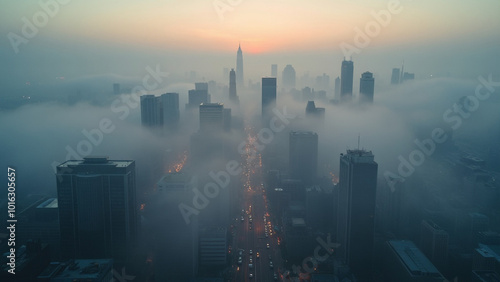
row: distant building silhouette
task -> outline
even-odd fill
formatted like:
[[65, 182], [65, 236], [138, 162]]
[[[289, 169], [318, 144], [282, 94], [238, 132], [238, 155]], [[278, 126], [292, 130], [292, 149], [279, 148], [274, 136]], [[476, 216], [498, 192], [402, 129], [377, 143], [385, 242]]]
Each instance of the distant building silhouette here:
[[278, 65], [276, 64], [272, 64], [271, 67], [271, 75], [272, 77], [276, 77], [278, 76], [277, 71], [278, 73]]
[[163, 113], [162, 112], [163, 118], [163, 126], [168, 129], [173, 129], [177, 127], [179, 122], [180, 117], [179, 104], [179, 93], [166, 93], [161, 95], [161, 106]]
[[208, 92], [208, 83], [195, 83], [195, 89], [193, 90], [189, 90], [188, 93], [188, 102], [186, 105], [186, 109], [198, 109], [199, 105], [203, 103], [210, 103], [210, 96]]
[[292, 65], [288, 64], [289, 65], [286, 65], [282, 73], [282, 85], [285, 90], [287, 90], [294, 89], [296, 86], [296, 74], [295, 70]]
[[391, 83], [392, 85], [396, 85], [400, 83], [400, 69], [398, 68], [393, 68], [392, 70]]
[[413, 73], [404, 72], [402, 80], [402, 82], [409, 80], [414, 80], [415, 78], [415, 74]]
[[367, 104], [371, 104], [373, 103], [374, 95], [374, 81], [373, 74], [370, 72], [364, 72], [361, 77], [360, 80], [360, 93], [359, 102], [362, 103]]
[[335, 80], [334, 85], [335, 83], [334, 88], [334, 99], [340, 99], [340, 88], [341, 84], [340, 77], [337, 77]]
[[322, 90], [328, 90], [329, 88], [330, 81], [330, 77], [324, 73], [323, 74], [322, 76], [317, 76], [316, 79], [316, 88]]
[[325, 108], [319, 108], [315, 106], [315, 102], [313, 101], [308, 101], [306, 107], [306, 118], [311, 118], [316, 122], [322, 122], [324, 121], [325, 113]]
[[342, 63], [341, 69], [341, 73], [340, 100], [344, 102], [348, 102], [352, 101], [353, 87], [353, 62], [351, 61], [347, 61], [344, 59]]
[[262, 80], [262, 116], [264, 117], [269, 116], [272, 110], [272, 109], [276, 107], [276, 101], [277, 97], [276, 96], [277, 92], [276, 79], [275, 77], [263, 77]]
[[340, 170], [338, 200], [337, 229], [337, 240], [340, 245], [337, 254], [341, 260], [349, 266], [356, 277], [361, 281], [367, 281], [371, 277], [372, 269], [372, 262], [374, 235], [374, 222], [376, 195], [378, 165], [374, 160], [374, 156], [370, 151], [358, 150], [347, 150], [347, 154], [341, 154], [340, 159]]
[[161, 128], [163, 125], [163, 114], [161, 102], [161, 98], [151, 94], [149, 95], [144, 95], [140, 96], [141, 114], [141, 122], [143, 126], [148, 127], [154, 127]]
[[318, 155], [318, 136], [315, 132], [297, 131], [291, 131], [289, 135], [289, 178], [301, 180], [303, 184], [309, 185], [314, 183], [317, 177]]
[[236, 72], [236, 82], [239, 88], [240, 87], [244, 87], [244, 78], [243, 61], [243, 57], [241, 47], [241, 45], [239, 45], [237, 52]]
[[229, 100], [236, 104], [239, 103], [239, 99], [237, 95], [236, 82], [236, 74], [233, 68], [229, 73]]
[[138, 224], [136, 195], [135, 162], [131, 160], [110, 160], [106, 157], [87, 157], [82, 160], [69, 160], [57, 166], [57, 186], [59, 213], [62, 259], [68, 259], [113, 258], [116, 262], [123, 263], [129, 261], [133, 258], [133, 251], [137, 242]]

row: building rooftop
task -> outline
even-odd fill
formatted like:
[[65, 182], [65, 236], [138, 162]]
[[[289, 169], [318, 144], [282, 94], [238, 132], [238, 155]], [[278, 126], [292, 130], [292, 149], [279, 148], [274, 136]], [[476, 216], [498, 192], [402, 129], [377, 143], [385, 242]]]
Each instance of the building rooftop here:
[[[496, 282], [500, 281], [500, 276], [497, 272], [493, 271], [483, 271], [475, 270], [477, 271], [473, 271], [473, 278], [477, 279], [473, 281]], [[479, 279], [481, 280], [476, 280]]]
[[45, 201], [37, 206], [37, 208], [58, 208], [58, 199], [56, 198], [50, 198]]
[[317, 133], [310, 131], [291, 131], [290, 134], [291, 135], [297, 136], [298, 135], [317, 135]]
[[78, 260], [73, 260], [63, 263], [55, 262], [57, 263], [51, 263], [39, 276], [39, 278], [64, 278], [73, 280], [80, 279], [94, 279], [103, 278], [112, 268], [113, 260], [109, 259], [82, 259]]
[[370, 163], [374, 162], [374, 156], [372, 152], [371, 151], [367, 151], [363, 149], [356, 149], [350, 150], [348, 149], [346, 153], [347, 154], [341, 154], [341, 158], [352, 161], [352, 162], [361, 163]]
[[412, 241], [400, 240], [391, 240], [387, 242], [397, 255], [406, 268], [409, 273], [413, 276], [417, 276], [436, 277], [442, 276], [436, 268], [429, 260], [415, 245]]
[[292, 218], [292, 226], [295, 227], [304, 227], [306, 226], [305, 221], [303, 218]]
[[58, 166], [58, 167], [62, 168], [66, 168], [74, 166], [89, 165], [106, 165], [118, 167], [126, 167], [130, 165], [135, 161], [131, 160], [109, 160], [108, 157], [103, 157], [100, 156], [96, 157], [87, 157], [83, 159], [85, 160], [68, 160]]
[[477, 248], [476, 249], [477, 252], [484, 257], [488, 257], [496, 259], [499, 263], [500, 261], [500, 245], [493, 245], [479, 244], [479, 247]]

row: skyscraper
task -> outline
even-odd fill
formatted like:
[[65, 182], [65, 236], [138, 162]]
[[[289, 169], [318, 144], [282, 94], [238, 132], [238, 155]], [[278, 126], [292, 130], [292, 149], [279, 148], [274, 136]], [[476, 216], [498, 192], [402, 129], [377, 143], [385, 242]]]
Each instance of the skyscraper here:
[[242, 52], [240, 44], [237, 51], [236, 74], [236, 82], [239, 87], [243, 87], [244, 86], [244, 82], [243, 63], [243, 57]]
[[233, 68], [229, 73], [229, 98], [232, 102], [237, 103], [239, 103], [239, 100], [237, 95], [236, 84], [236, 74]]
[[172, 129], [178, 125], [180, 117], [179, 104], [179, 93], [166, 93], [161, 96], [161, 102], [163, 114], [163, 124], [165, 128]]
[[292, 65], [288, 64], [284, 69], [282, 73], [282, 75], [283, 87], [287, 90], [294, 89], [296, 86], [296, 74], [295, 70]]
[[277, 77], [278, 67], [278, 65], [276, 64], [272, 64], [271, 67], [271, 76], [273, 77]]
[[364, 72], [361, 77], [360, 80], [360, 93], [359, 102], [362, 103], [366, 103], [370, 104], [373, 103], [374, 95], [374, 81], [373, 74], [370, 72]]
[[186, 105], [186, 109], [198, 109], [199, 105], [203, 103], [209, 103], [210, 101], [210, 96], [208, 93], [208, 83], [195, 83], [195, 89], [193, 90], [189, 90], [188, 93], [188, 102]]
[[224, 128], [224, 105], [220, 103], [204, 103], [199, 106], [200, 131], [201, 132], [222, 131]]
[[352, 101], [353, 87], [353, 62], [351, 61], [347, 61], [344, 59], [342, 63], [341, 70], [341, 78], [340, 95], [341, 101], [345, 102], [349, 102]]
[[300, 180], [307, 185], [313, 184], [317, 176], [318, 148], [318, 136], [315, 132], [297, 131], [291, 131], [289, 135], [289, 174], [291, 178]]
[[181, 171], [164, 175], [157, 183], [157, 190], [151, 197], [147, 205], [144, 210], [144, 224], [146, 240], [150, 243], [153, 250], [156, 280], [165, 281], [182, 281], [187, 278], [192, 278], [196, 276], [198, 268], [198, 216], [190, 216], [188, 219], [190, 224], [186, 224], [186, 218], [179, 213], [179, 205], [192, 200], [192, 191], [198, 187], [198, 179]]
[[137, 217], [135, 171], [135, 162], [131, 160], [110, 160], [106, 157], [88, 157], [83, 160], [69, 160], [57, 166], [57, 186], [61, 243], [61, 252], [63, 259], [86, 258], [112, 258], [118, 262], [125, 262], [130, 261], [137, 239]]
[[274, 107], [276, 107], [276, 98], [277, 100], [276, 93], [276, 78], [274, 77], [263, 77], [262, 80], [262, 116], [264, 117], [268, 116]]
[[152, 127], [162, 127], [163, 123], [163, 113], [162, 108], [161, 101], [160, 97], [157, 97], [153, 95], [140, 95], [141, 115], [141, 122], [143, 126]]
[[334, 85], [335, 83], [334, 88], [334, 99], [340, 99], [340, 83], [341, 85], [340, 79], [338, 76], [335, 80]]
[[337, 240], [340, 245], [337, 253], [340, 259], [345, 262], [360, 281], [367, 281], [370, 277], [372, 270], [372, 260], [374, 236], [374, 222], [375, 208], [378, 164], [374, 160], [374, 156], [370, 151], [358, 150], [347, 150], [347, 154], [341, 154], [340, 159], [340, 170], [338, 200], [337, 229]]
[[448, 233], [431, 220], [423, 220], [421, 223], [420, 248], [422, 251], [433, 264], [439, 268], [446, 266], [448, 259], [448, 243], [449, 237]]

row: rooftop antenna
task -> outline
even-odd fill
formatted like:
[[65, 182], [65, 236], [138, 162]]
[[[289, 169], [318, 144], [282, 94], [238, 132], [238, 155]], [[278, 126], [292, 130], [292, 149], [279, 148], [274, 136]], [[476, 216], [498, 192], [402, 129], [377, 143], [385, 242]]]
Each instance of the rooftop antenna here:
[[360, 134], [358, 134], [358, 152], [360, 148]]

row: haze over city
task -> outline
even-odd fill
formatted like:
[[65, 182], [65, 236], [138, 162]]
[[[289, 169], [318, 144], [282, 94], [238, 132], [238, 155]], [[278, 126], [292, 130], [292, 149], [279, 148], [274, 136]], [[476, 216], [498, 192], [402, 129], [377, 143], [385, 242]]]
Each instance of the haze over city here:
[[128, 274], [126, 281], [360, 281], [500, 281], [500, 112], [499, 1], [403, 1], [196, 0], [188, 1], [78, 1], [44, 0], [1, 3], [0, 104], [0, 158], [9, 182], [0, 198], [6, 229], [0, 233], [2, 257], [2, 281], [60, 281], [61, 277], [112, 281]]

